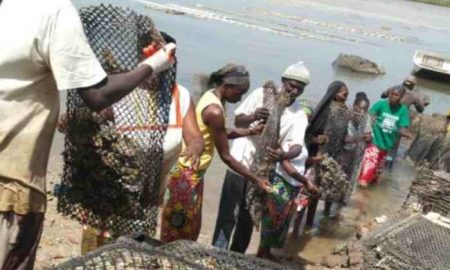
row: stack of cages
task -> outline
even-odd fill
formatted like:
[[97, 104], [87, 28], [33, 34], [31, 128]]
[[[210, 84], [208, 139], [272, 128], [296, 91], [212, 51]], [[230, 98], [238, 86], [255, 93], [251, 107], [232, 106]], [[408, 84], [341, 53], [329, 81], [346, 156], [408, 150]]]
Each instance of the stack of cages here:
[[[364, 240], [365, 263], [367, 269], [379, 269], [384, 267], [388, 269], [449, 269], [450, 261], [450, 219], [446, 218], [450, 211], [450, 174], [440, 171], [433, 171], [424, 166], [419, 169], [415, 178], [412, 183], [409, 193], [405, 201], [403, 209], [387, 223], [382, 225]], [[436, 215], [447, 222], [437, 222], [429, 218], [430, 215]]]
[[[114, 238], [134, 232], [140, 232], [152, 235], [156, 230], [158, 210], [159, 177], [163, 154], [163, 144], [169, 118], [169, 111], [176, 78], [176, 63], [169, 70], [152, 77], [140, 85], [126, 97], [100, 112], [91, 111], [83, 101], [76, 90], [69, 90], [67, 98], [64, 161], [64, 170], [58, 194], [58, 211], [86, 225], [102, 230], [108, 230]], [[149, 17], [141, 15], [130, 9], [109, 5], [98, 5], [80, 8], [79, 13], [87, 37], [92, 48], [103, 68], [108, 74], [122, 73], [135, 69], [144, 58], [143, 49], [154, 41], [162, 46], [164, 41]]]
[[428, 219], [424, 216], [418, 213], [413, 214], [404, 212], [399, 214], [389, 222], [383, 225], [374, 231], [363, 241], [364, 263], [364, 269], [387, 269], [400, 270], [407, 269], [412, 270], [435, 269], [448, 269], [450, 262], [450, 230], [450, 226], [443, 226]]
[[230, 251], [213, 247], [207, 247], [193, 241], [183, 240], [160, 246], [155, 246], [151, 239], [139, 239], [139, 241], [132, 238], [121, 237], [113, 244], [107, 245], [82, 257], [76, 258], [49, 269], [58, 270], [110, 269], [141, 269], [176, 270], [181, 269], [185, 270], [210, 269], [237, 270], [257, 270], [261, 269], [282, 270], [288, 270], [293, 268], [283, 265], [276, 264], [272, 262]]

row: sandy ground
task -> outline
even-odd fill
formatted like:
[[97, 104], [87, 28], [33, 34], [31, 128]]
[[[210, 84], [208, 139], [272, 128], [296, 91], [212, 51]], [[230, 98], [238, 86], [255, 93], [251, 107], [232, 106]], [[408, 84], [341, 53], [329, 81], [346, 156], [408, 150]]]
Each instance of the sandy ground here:
[[[72, 257], [80, 255], [81, 247], [81, 234], [82, 228], [77, 222], [70, 219], [59, 214], [56, 209], [57, 200], [50, 193], [48, 196], [48, 207], [45, 220], [44, 229], [38, 251], [35, 269], [42, 269], [46, 267], [66, 261]], [[213, 163], [206, 175], [206, 179], [203, 210], [203, 226], [198, 241], [202, 244], [209, 245], [211, 244], [220, 197], [224, 174], [226, 169], [217, 154]], [[59, 182], [60, 175], [62, 168], [62, 161], [57, 149], [61, 149], [61, 140], [57, 137], [55, 141], [54, 149], [50, 161], [48, 175], [47, 179], [49, 191], [53, 190], [53, 185]], [[248, 253], [255, 254], [259, 240], [259, 234], [254, 232]]]

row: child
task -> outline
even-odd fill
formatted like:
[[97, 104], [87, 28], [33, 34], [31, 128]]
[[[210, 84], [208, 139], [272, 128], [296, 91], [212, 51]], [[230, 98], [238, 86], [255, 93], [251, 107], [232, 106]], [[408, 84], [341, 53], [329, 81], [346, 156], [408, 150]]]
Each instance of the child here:
[[379, 170], [384, 164], [388, 152], [393, 149], [400, 138], [401, 137], [411, 138], [411, 136], [407, 130], [410, 124], [408, 108], [400, 103], [400, 101], [405, 92], [404, 88], [399, 87], [391, 88], [388, 94], [388, 98], [375, 103], [369, 111], [369, 113], [374, 119], [372, 138], [372, 142], [365, 150], [361, 166], [361, 170], [358, 179], [359, 184], [363, 187], [367, 187], [372, 182], [376, 180], [378, 175]]

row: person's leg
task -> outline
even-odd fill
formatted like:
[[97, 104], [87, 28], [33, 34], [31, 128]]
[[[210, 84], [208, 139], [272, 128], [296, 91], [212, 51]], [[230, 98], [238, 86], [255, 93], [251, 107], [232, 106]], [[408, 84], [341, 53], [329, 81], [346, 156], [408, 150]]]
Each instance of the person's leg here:
[[229, 170], [227, 170], [224, 181], [222, 189], [215, 229], [213, 236], [212, 245], [221, 248], [228, 250], [232, 232], [236, 225], [237, 215], [237, 208], [241, 200], [244, 193], [244, 179], [240, 176]]
[[327, 217], [330, 216], [331, 209], [332, 203], [333, 202], [327, 201], [326, 201], [324, 206], [324, 210], [323, 215]]
[[15, 236], [13, 236], [14, 232], [18, 230], [13, 221], [15, 215], [11, 212], [0, 212], [0, 270], [6, 258], [6, 257], [11, 249], [11, 239], [15, 238]]
[[377, 172], [379, 164], [379, 150], [375, 145], [371, 144], [365, 150], [361, 164], [361, 168], [360, 173], [358, 178], [358, 182], [360, 186], [366, 187], [377, 178]]
[[34, 267], [35, 258], [43, 228], [44, 214], [42, 213], [31, 213], [26, 215], [14, 215], [14, 222], [17, 226], [17, 237], [11, 241], [11, 248], [5, 258], [3, 265], [2, 270], [24, 270], [33, 269]]
[[[245, 192], [241, 199], [239, 207], [239, 211], [238, 220], [233, 237], [233, 241], [231, 245], [230, 250], [235, 251], [241, 253], [245, 253], [249, 245], [251, 238], [253, 230], [253, 222], [249, 211], [246, 207], [245, 198]], [[245, 185], [243, 189], [245, 191]]]
[[307, 208], [304, 208], [299, 211], [297, 211], [297, 215], [294, 221], [294, 225], [292, 234], [293, 234], [294, 239], [297, 239], [299, 235], [300, 226], [304, 216], [306, 209]]
[[312, 227], [314, 223], [314, 219], [315, 215], [319, 200], [311, 198], [308, 207], [306, 221], [306, 226]]

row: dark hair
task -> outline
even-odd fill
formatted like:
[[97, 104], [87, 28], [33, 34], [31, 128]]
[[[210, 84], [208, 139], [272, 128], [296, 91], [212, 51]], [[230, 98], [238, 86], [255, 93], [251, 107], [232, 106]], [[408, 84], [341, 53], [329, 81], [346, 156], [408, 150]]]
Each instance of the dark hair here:
[[166, 43], [172, 43], [176, 44], [177, 43], [175, 39], [171, 36], [165, 32], [161, 31], [160, 32], [160, 33]]
[[247, 85], [248, 87], [249, 81], [249, 74], [245, 67], [240, 65], [232, 64], [228, 64], [216, 71], [211, 73], [208, 82], [208, 87], [215, 87], [219, 86], [223, 84], [236, 85]]
[[210, 74], [208, 82], [208, 87], [216, 87], [222, 84], [223, 82], [224, 74], [221, 74], [220, 71], [215, 71]]
[[389, 89], [389, 92], [394, 91], [396, 91], [401, 92], [399, 93], [403, 95], [406, 91], [406, 89], [402, 86], [404, 85], [397, 85], [399, 86], [395, 86]]
[[370, 100], [368, 98], [366, 93], [364, 92], [360, 92], [356, 93], [355, 99], [353, 105], [357, 105], [364, 101], [365, 103], [366, 101], [369, 107], [370, 105]]

